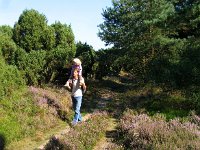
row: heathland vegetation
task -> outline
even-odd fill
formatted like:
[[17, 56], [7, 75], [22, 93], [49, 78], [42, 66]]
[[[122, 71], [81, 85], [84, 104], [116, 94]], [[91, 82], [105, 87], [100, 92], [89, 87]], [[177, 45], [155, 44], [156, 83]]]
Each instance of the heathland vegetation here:
[[72, 128], [59, 139], [52, 138], [50, 143], [46, 144], [45, 149], [93, 149], [99, 139], [108, 134], [107, 127], [112, 123], [112, 119], [115, 119], [116, 126], [112, 134], [113, 142], [106, 148], [116, 149], [200, 149], [200, 76], [200, 1], [192, 0], [155, 0], [151, 1], [113, 0], [112, 7], [105, 8], [102, 14], [104, 21], [99, 27], [99, 37], [112, 48], [95, 50], [88, 43], [76, 42], [71, 26], [58, 21], [50, 25], [45, 15], [33, 9], [29, 10], [24, 10], [13, 27], [6, 25], [0, 26], [0, 149], [35, 149], [58, 128], [65, 129], [69, 125], [72, 118], [71, 102], [69, 92], [63, 86], [69, 76], [72, 57], [79, 57], [83, 63], [83, 75], [89, 88], [84, 96], [82, 114], [92, 114], [88, 120]]

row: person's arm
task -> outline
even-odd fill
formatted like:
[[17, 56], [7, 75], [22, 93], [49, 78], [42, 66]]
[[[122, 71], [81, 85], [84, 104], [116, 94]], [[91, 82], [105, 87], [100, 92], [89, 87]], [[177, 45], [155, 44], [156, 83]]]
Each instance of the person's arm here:
[[71, 89], [70, 85], [71, 81], [70, 79], [69, 79], [64, 86], [68, 88], [69, 89]]
[[85, 83], [82, 83], [83, 90], [86, 91], [86, 87]]
[[84, 79], [82, 76], [79, 76], [79, 83], [81, 90], [82, 88], [83, 93], [85, 93], [86, 89], [86, 87]]
[[85, 82], [84, 83], [84, 78], [82, 78], [81, 86], [82, 86], [83, 93], [87, 92], [86, 91], [86, 87], [87, 89]]
[[82, 92], [85, 93], [86, 91], [86, 86], [84, 82], [82, 85]]

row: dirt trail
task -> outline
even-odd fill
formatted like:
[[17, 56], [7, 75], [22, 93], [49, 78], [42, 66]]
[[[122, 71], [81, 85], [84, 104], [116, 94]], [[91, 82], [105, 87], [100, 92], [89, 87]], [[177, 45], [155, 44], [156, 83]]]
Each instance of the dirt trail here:
[[[111, 117], [109, 121], [109, 124], [105, 134], [99, 141], [95, 146], [93, 149], [94, 150], [107, 150], [116, 149], [120, 149], [120, 147], [113, 142], [115, 137], [117, 136], [117, 132], [116, 128], [117, 126], [117, 122], [116, 118]], [[98, 106], [97, 109], [102, 109], [107, 108], [107, 104], [109, 104], [115, 96], [117, 94], [109, 90], [104, 90], [100, 92], [100, 98], [98, 102]]]
[[[104, 136], [103, 136], [95, 146], [93, 149], [96, 150], [101, 150], [116, 149], [120, 149], [118, 148], [114, 148], [117, 147], [115, 143], [113, 141], [116, 136], [117, 132], [116, 131], [117, 121], [116, 119], [111, 117], [109, 121], [109, 125]], [[102, 89], [98, 91], [98, 95], [96, 99], [93, 100], [97, 101], [96, 109], [95, 107], [94, 111], [102, 110], [106, 110], [108, 107], [107, 105], [112, 102], [112, 100], [116, 95], [117, 93], [111, 91], [111, 90], [106, 89]], [[58, 139], [68, 132], [70, 129], [69, 125], [68, 127], [67, 125], [66, 129], [63, 130], [59, 132], [53, 136], [54, 138]], [[36, 149], [38, 150], [43, 150], [45, 149], [45, 145], [50, 142], [51, 139], [48, 140], [43, 143], [45, 144], [43, 144]], [[83, 121], [84, 121], [90, 118], [91, 114], [89, 113], [83, 117]]]
[[113, 143], [113, 140], [117, 133], [116, 132], [116, 124], [117, 126], [116, 121], [114, 118], [111, 118], [109, 124], [108, 128], [107, 128], [105, 136], [103, 136], [100, 140], [95, 146], [93, 149], [94, 150], [107, 150], [112, 148], [115, 143]]
[[[53, 135], [52, 137], [59, 138], [64, 134], [68, 132], [70, 129], [70, 127], [68, 126], [66, 126], [66, 129], [60, 131]], [[50, 142], [50, 137], [48, 140], [44, 141], [44, 143], [37, 148], [35, 149], [38, 150], [44, 150], [46, 145]]]
[[[41, 145], [37, 148], [34, 150], [44, 150], [46, 145], [50, 142], [51, 139], [54, 138], [58, 139], [64, 135], [68, 132], [69, 132], [70, 128], [70, 127], [68, 124], [65, 129], [60, 131], [59, 131], [53, 135], [51, 136], [53, 137], [48, 139], [49, 140], [44, 141], [42, 145]], [[83, 121], [85, 121], [89, 119], [91, 115], [92, 114], [87, 114], [83, 117]]]

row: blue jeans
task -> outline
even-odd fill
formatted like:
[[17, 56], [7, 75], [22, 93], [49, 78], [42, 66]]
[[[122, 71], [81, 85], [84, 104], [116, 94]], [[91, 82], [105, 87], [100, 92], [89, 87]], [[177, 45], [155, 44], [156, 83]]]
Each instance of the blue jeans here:
[[77, 96], [79, 97], [72, 97], [73, 108], [75, 113], [74, 115], [73, 122], [77, 123], [78, 121], [82, 121], [82, 117], [80, 111], [82, 100], [82, 96]]

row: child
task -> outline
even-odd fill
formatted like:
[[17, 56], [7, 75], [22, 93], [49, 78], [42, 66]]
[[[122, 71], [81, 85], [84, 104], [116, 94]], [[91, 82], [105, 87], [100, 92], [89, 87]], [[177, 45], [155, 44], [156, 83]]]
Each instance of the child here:
[[[78, 71], [78, 75], [80, 82], [80, 88], [83, 84], [82, 69], [82, 67], [80, 59], [76, 58], [74, 58], [73, 61], [73, 63], [70, 75], [69, 79], [73, 79], [74, 70], [76, 69], [80, 70]], [[70, 85], [68, 84], [70, 83], [66, 83], [64, 86], [68, 87], [68, 89], [71, 89]]]
[[76, 58], [74, 58], [72, 62], [73, 62], [73, 63], [70, 75], [70, 79], [72, 79], [73, 73], [75, 68], [78, 68], [79, 70], [79, 76], [81, 80], [82, 74], [82, 67], [80, 59]]

